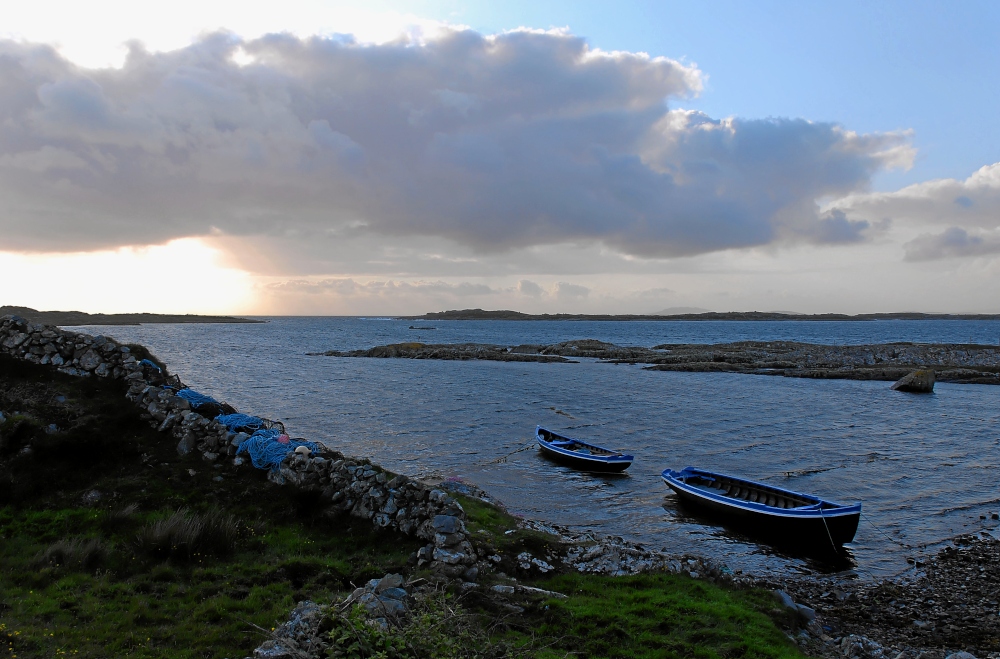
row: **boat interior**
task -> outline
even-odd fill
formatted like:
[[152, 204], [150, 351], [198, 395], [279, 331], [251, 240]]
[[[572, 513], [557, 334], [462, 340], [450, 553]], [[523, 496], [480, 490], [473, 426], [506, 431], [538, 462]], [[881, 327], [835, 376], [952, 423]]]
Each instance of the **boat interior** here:
[[736, 479], [732, 479], [721, 476], [689, 475], [681, 479], [690, 485], [714, 494], [744, 501], [759, 503], [773, 507], [785, 509], [818, 507], [831, 508], [836, 506], [818, 499], [802, 496], [797, 496], [787, 492], [773, 488]]
[[556, 447], [579, 453], [600, 456], [614, 456], [621, 455], [621, 453], [605, 449], [563, 437], [542, 428], [539, 433], [542, 439]]

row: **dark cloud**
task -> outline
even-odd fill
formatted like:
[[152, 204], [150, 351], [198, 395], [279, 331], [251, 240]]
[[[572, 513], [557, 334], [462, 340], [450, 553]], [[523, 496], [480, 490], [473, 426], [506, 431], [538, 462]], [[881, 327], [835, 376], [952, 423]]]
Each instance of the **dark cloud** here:
[[819, 220], [815, 236], [819, 243], [852, 243], [864, 241], [864, 232], [871, 226], [869, 222], [864, 220], [850, 220], [843, 211], [835, 209], [826, 214]]
[[540, 297], [544, 291], [537, 283], [529, 280], [520, 280], [517, 285], [517, 290], [520, 294], [536, 298]]
[[951, 227], [939, 234], [924, 234], [905, 244], [905, 261], [924, 261], [958, 257], [968, 257], [981, 256], [1000, 253], [1000, 234], [972, 235], [964, 229], [957, 227]]
[[[267, 239], [312, 252], [330, 251], [359, 236], [443, 239], [481, 254], [537, 245], [602, 243], [631, 256], [664, 257], [765, 244], [783, 239], [845, 242], [860, 239], [863, 221], [818, 217], [815, 200], [864, 188], [875, 171], [906, 156], [906, 136], [895, 134], [856, 135], [833, 124], [781, 119], [716, 121], [699, 113], [667, 110], [666, 100], [699, 92], [701, 73], [676, 61], [633, 54], [596, 52], [572, 35], [521, 31], [492, 36], [458, 30], [425, 44], [401, 41], [382, 45], [360, 45], [347, 38], [326, 39], [273, 35], [246, 42], [227, 34], [210, 35], [182, 50], [153, 54], [134, 43], [123, 69], [85, 70], [72, 65], [49, 47], [0, 41], [0, 224], [6, 249], [71, 250], [159, 242], [182, 236], [216, 234]], [[233, 62], [238, 51], [252, 58], [248, 66]]]

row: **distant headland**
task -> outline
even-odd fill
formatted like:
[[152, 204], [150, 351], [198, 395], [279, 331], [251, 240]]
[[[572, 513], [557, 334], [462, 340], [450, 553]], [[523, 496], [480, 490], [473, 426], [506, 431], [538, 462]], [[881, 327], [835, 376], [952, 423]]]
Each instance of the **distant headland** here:
[[667, 314], [530, 314], [508, 310], [497, 310], [468, 309], [426, 313], [421, 316], [406, 316], [401, 318], [407, 320], [517, 320], [524, 321], [543, 320], [574, 321], [848, 321], [904, 320], [1000, 320], [1000, 314], [948, 314], [911, 312], [859, 314], [853, 315], [828, 313], [824, 314], [803, 314], [772, 312], [714, 312]]
[[185, 314], [124, 313], [120, 314], [93, 314], [77, 311], [39, 311], [28, 307], [10, 306], [0, 306], [0, 316], [9, 315], [19, 316], [33, 323], [61, 326], [159, 324], [172, 323], [259, 323], [264, 321], [228, 316], [212, 316]]

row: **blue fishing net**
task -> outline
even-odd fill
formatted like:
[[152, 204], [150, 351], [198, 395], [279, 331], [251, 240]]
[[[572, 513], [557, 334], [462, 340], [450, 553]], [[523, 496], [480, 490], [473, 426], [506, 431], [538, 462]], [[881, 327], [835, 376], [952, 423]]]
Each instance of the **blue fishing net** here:
[[163, 370], [155, 363], [148, 359], [142, 359], [138, 364], [145, 366], [149, 366], [153, 368], [157, 371]]
[[177, 396], [189, 401], [192, 407], [196, 407], [208, 403], [219, 405], [221, 404], [219, 402], [210, 396], [200, 393], [189, 388], [185, 388], [176, 392]]
[[276, 471], [286, 456], [300, 446], [306, 446], [312, 451], [318, 450], [318, 445], [313, 442], [295, 440], [289, 439], [286, 444], [277, 440], [282, 434], [279, 430], [275, 429], [257, 431], [248, 439], [241, 444], [237, 451], [237, 455], [245, 452], [249, 454], [253, 465], [259, 469], [269, 468], [273, 471]]
[[240, 431], [249, 432], [254, 432], [267, 429], [269, 424], [262, 418], [250, 415], [238, 413], [215, 416], [215, 420], [223, 424], [229, 431], [234, 432]]

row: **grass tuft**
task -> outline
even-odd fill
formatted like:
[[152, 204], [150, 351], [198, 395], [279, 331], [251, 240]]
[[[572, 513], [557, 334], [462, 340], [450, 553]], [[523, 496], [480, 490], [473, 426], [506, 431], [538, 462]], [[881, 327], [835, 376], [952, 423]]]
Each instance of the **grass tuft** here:
[[138, 505], [133, 503], [122, 506], [117, 506], [105, 512], [101, 520], [101, 529], [107, 533], [116, 533], [132, 525], [137, 521]]
[[35, 560], [36, 567], [63, 567], [76, 570], [91, 572], [101, 567], [106, 561], [108, 557], [108, 551], [104, 544], [99, 539], [91, 538], [71, 538], [57, 541], [38, 554]]
[[137, 535], [134, 542], [134, 547], [139, 554], [152, 558], [162, 560], [170, 559], [181, 562], [188, 562], [196, 558], [205, 556], [222, 557], [229, 556], [242, 536], [240, 524], [235, 517], [213, 510], [203, 515], [193, 514], [184, 509], [180, 509], [168, 517], [148, 524]]

